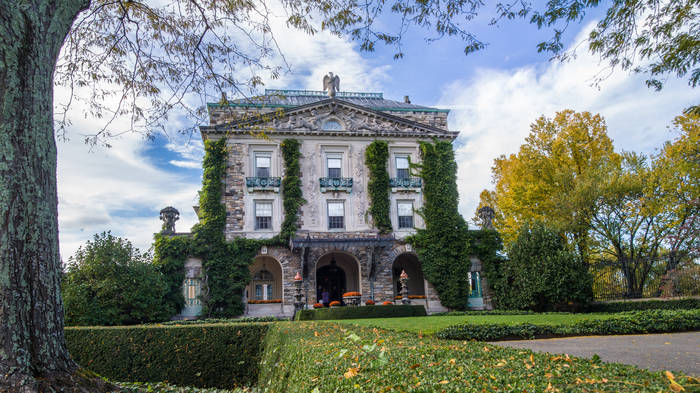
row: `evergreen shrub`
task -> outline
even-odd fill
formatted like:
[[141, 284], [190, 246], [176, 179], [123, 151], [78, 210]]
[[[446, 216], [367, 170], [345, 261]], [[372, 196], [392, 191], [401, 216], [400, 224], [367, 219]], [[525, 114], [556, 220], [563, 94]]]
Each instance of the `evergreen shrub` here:
[[621, 314], [611, 318], [583, 320], [571, 324], [561, 325], [538, 325], [526, 323], [514, 325], [500, 324], [465, 324], [451, 326], [437, 332], [435, 336], [443, 339], [466, 340], [488, 341], [514, 339], [530, 339], [542, 337], [588, 335], [644, 334], [650, 333], [692, 331], [700, 329], [700, 310], [649, 310]]
[[495, 293], [496, 307], [502, 309], [513, 309], [541, 311], [570, 311], [582, 308], [592, 300], [592, 278], [586, 265], [568, 248], [565, 238], [542, 223], [524, 224], [517, 238], [508, 250], [508, 261], [501, 263], [498, 281], [490, 282]]
[[297, 312], [295, 319], [300, 321], [309, 320], [328, 320], [351, 319], [376, 318], [406, 317], [421, 316], [427, 316], [424, 305], [393, 305], [385, 307], [351, 306], [331, 308], [326, 308], [310, 310], [301, 310]]
[[654, 309], [675, 310], [687, 310], [700, 309], [700, 298], [686, 298], [682, 299], [662, 300], [621, 301], [593, 303], [587, 307], [587, 311], [592, 312], [608, 312], [612, 313], [629, 311], [650, 310]]
[[115, 381], [159, 382], [166, 381], [173, 385], [229, 389], [239, 386], [248, 386], [255, 383], [258, 373], [258, 364], [261, 354], [261, 344], [270, 324], [243, 324], [223, 324], [176, 326], [90, 327], [65, 328], [65, 333], [68, 350], [75, 361], [82, 366], [102, 376]]

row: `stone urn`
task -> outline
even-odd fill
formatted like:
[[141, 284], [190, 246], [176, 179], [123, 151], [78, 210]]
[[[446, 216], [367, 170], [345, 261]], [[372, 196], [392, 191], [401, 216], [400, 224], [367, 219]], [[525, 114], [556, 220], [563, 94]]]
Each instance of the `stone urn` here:
[[361, 293], [359, 292], [345, 292], [347, 293], [343, 294], [343, 299], [346, 304], [350, 306], [359, 306], [361, 301]]

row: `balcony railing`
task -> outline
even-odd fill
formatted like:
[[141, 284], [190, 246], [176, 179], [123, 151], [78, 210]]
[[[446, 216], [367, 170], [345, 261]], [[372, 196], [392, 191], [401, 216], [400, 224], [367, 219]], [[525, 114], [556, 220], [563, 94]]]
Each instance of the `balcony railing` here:
[[353, 178], [330, 178], [326, 177], [324, 178], [319, 178], [321, 192], [338, 191], [347, 192], [351, 192], [353, 184]]
[[390, 178], [390, 186], [392, 189], [392, 191], [419, 191], [422, 186], [422, 178]]
[[281, 185], [281, 177], [246, 177], [246, 185], [249, 191], [271, 191], [278, 192]]

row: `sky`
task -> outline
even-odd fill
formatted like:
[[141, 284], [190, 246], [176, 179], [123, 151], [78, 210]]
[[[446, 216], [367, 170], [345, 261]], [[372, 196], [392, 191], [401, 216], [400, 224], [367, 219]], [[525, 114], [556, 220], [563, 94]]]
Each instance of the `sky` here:
[[[565, 63], [550, 61], [549, 54], [537, 53], [536, 44], [551, 34], [521, 21], [509, 21], [490, 27], [486, 16], [474, 19], [471, 31], [488, 44], [485, 50], [465, 56], [462, 41], [449, 38], [427, 43], [424, 30], [410, 30], [404, 38], [403, 59], [393, 60], [394, 49], [380, 47], [373, 53], [360, 52], [357, 42], [325, 33], [309, 36], [276, 23], [273, 29], [290, 70], [274, 80], [264, 78], [265, 88], [322, 90], [322, 76], [330, 72], [339, 75], [341, 91], [382, 92], [385, 98], [400, 100], [407, 94], [415, 104], [450, 109], [448, 128], [461, 133], [455, 142], [461, 214], [468, 220], [473, 218], [482, 189], [492, 188], [490, 168], [498, 155], [515, 153], [529, 132], [529, 125], [542, 115], [552, 118], [557, 111], [568, 109], [598, 113], [605, 118], [616, 149], [653, 154], [664, 141], [675, 138], [668, 125], [684, 108], [697, 103], [698, 91], [689, 87], [685, 79], [668, 78], [662, 91], [657, 92], [644, 86], [644, 76], [616, 70], [597, 86], [592, 85], [595, 74], [607, 71], [605, 64], [586, 52], [582, 43], [600, 14], [597, 9], [580, 24], [571, 25], [564, 37], [565, 46], [579, 48], [575, 59]], [[85, 145], [82, 136], [102, 127], [103, 120], [74, 115], [65, 141], [58, 140], [59, 231], [61, 254], [64, 262], [97, 233], [106, 231], [129, 240], [144, 251], [151, 247], [154, 233], [160, 230], [159, 210], [166, 206], [175, 206], [180, 212], [180, 220], [175, 224], [178, 231], [188, 231], [196, 221], [192, 206], [197, 204], [197, 192], [201, 186], [203, 147], [199, 133], [180, 134], [176, 131], [192, 124], [190, 119], [175, 116], [167, 132], [149, 141], [139, 134], [126, 134], [110, 139], [110, 148]], [[56, 88], [56, 102], [68, 95], [66, 89]], [[269, 60], [279, 63], [280, 57]]]

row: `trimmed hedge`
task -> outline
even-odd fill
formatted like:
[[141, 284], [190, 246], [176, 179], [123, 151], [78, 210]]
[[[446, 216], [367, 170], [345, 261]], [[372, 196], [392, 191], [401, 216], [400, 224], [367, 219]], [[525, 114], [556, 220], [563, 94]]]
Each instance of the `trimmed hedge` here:
[[207, 389], [195, 387], [186, 387], [176, 386], [164, 383], [160, 383], [118, 382], [117, 384], [122, 389], [122, 393], [201, 393], [250, 393], [252, 390], [239, 388], [231, 390], [225, 390], [213, 388], [211, 389]]
[[636, 334], [700, 330], [700, 310], [648, 310], [621, 314], [613, 318], [582, 320], [569, 325], [537, 325], [528, 323], [515, 325], [499, 324], [467, 324], [451, 326], [437, 332], [434, 336], [443, 339], [489, 341], [512, 339], [531, 339], [539, 337], [590, 335], [605, 335]]
[[68, 350], [75, 361], [89, 370], [115, 381], [162, 382], [183, 386], [230, 389], [255, 383], [258, 375], [258, 367], [262, 342], [270, 324], [225, 324], [205, 325], [66, 328], [65, 333]]
[[[497, 391], [520, 392], [580, 392], [652, 392], [669, 391], [669, 380], [660, 372], [651, 372], [631, 366], [570, 357], [559, 356], [496, 346], [481, 342], [458, 343], [410, 333], [403, 333], [324, 322], [282, 322], [271, 325], [265, 344], [256, 391], [260, 393], [365, 392], [369, 393], [404, 392], [424, 393], [433, 392], [490, 392]], [[676, 373], [675, 381], [690, 392], [693, 379]]]
[[289, 318], [280, 318], [273, 316], [259, 316], [255, 317], [227, 318], [212, 318], [188, 320], [177, 320], [164, 322], [159, 325], [196, 325], [209, 324], [232, 323], [247, 323], [268, 322], [272, 322], [284, 320], [289, 320]]
[[353, 306], [307, 310], [301, 310], [296, 314], [295, 319], [299, 321], [310, 320], [328, 320], [351, 319], [376, 318], [406, 317], [421, 316], [426, 316], [427, 314], [423, 305], [388, 305], [384, 306], [361, 306], [357, 307]]
[[687, 310], [700, 309], [700, 298], [683, 298], [685, 299], [663, 300], [624, 301], [615, 302], [593, 303], [587, 309], [588, 312], [608, 312], [612, 313], [630, 311], [636, 311], [657, 309], [672, 310]]

